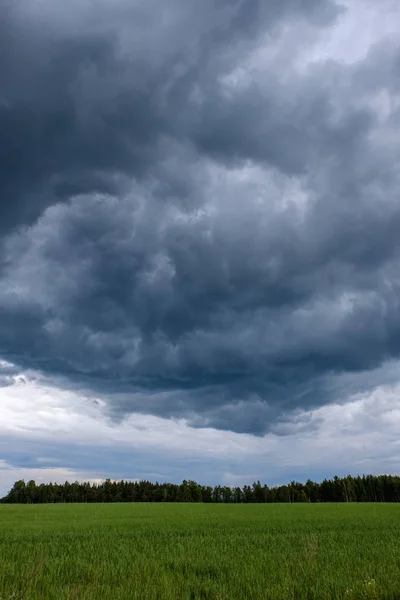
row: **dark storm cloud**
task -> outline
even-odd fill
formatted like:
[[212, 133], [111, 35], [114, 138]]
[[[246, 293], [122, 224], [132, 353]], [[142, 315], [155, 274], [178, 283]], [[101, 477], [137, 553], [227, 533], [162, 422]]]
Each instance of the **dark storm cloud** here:
[[1, 228], [3, 237], [0, 295], [0, 355], [17, 364], [51, 373], [108, 395], [110, 412], [116, 419], [132, 411], [187, 418], [191, 424], [260, 433], [299, 407], [319, 406], [335, 398], [334, 375], [372, 369], [400, 353], [399, 288], [399, 176], [394, 157], [399, 149], [395, 107], [384, 116], [376, 103], [376, 93], [394, 94], [399, 87], [399, 51], [394, 45], [379, 46], [361, 63], [346, 66], [327, 61], [302, 73], [277, 59], [264, 78], [245, 70], [244, 80], [225, 81], [262, 42], [267, 48], [294, 33], [302, 44], [301, 22], [314, 29], [328, 27], [341, 12], [332, 2], [172, 2], [167, 8], [152, 1], [147, 9], [121, 3], [102, 3], [89, 20], [91, 4], [77, 3], [68, 15], [35, 12], [22, 2], [3, 10], [0, 62], [4, 92], [0, 104], [1, 130], [6, 142], [0, 151]]
[[[0, 71], [2, 76], [3, 96], [0, 108], [0, 126], [2, 134], [1, 155], [0, 192], [2, 199], [1, 230], [33, 220], [47, 206], [74, 193], [97, 190], [110, 191], [116, 189], [116, 175], [122, 172], [139, 170], [146, 158], [146, 149], [157, 128], [155, 114], [151, 112], [151, 98], [144, 98], [139, 86], [129, 97], [118, 84], [115, 69], [120, 73], [124, 67], [115, 59], [115, 45], [111, 36], [90, 34], [86, 37], [49, 40], [34, 28], [25, 30], [19, 22], [13, 27], [4, 21], [5, 36], [0, 34]], [[107, 86], [114, 88], [114, 94], [107, 94]], [[98, 86], [99, 79], [104, 82]]]
[[[119, 189], [121, 175], [143, 175], [157, 163], [158, 143], [163, 136], [183, 138], [190, 132], [185, 131], [188, 96], [197, 84], [208, 93], [215, 84], [219, 70], [235, 63], [237, 55], [252, 48], [258, 36], [280, 24], [287, 15], [300, 15], [323, 22], [333, 18], [337, 11], [333, 3], [316, 1], [265, 3], [258, 0], [214, 2], [173, 2], [166, 8], [158, 2], [149, 2], [146, 8], [119, 1], [115, 3], [74, 3], [67, 15], [61, 6], [24, 2], [2, 3], [0, 25], [0, 72], [1, 76], [0, 125], [2, 136], [0, 159], [1, 230], [34, 220], [46, 206], [77, 193], [92, 191], [115, 191]], [[208, 131], [204, 145], [213, 145]]]

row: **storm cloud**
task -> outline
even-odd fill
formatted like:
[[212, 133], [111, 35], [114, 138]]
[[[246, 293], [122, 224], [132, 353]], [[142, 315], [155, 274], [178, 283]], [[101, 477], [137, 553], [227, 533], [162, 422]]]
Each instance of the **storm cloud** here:
[[[68, 10], [58, 3], [20, 0], [0, 7], [0, 357], [10, 365], [38, 371], [67, 387], [80, 388], [104, 398], [110, 416], [118, 421], [133, 412], [186, 420], [189, 425], [260, 434], [285, 430], [279, 423], [302, 410], [321, 407], [368, 387], [368, 373], [385, 373], [384, 365], [400, 355], [400, 200], [400, 44], [393, 37], [382, 37], [354, 62], [312, 54], [347, 16], [347, 7], [328, 0], [264, 2], [257, 0], [114, 2], [72, 2]], [[388, 0], [384, 9], [399, 20], [400, 10]]]

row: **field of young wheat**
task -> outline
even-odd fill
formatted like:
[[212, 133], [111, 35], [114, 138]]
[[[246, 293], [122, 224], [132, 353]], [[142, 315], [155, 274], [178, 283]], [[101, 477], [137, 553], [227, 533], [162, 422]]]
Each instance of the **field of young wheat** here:
[[126, 599], [149, 600], [206, 600], [375, 599], [400, 599], [400, 505], [376, 504], [256, 505], [148, 504], [72, 504], [68, 505], [0, 505], [0, 598], [20, 600], [111, 600]]

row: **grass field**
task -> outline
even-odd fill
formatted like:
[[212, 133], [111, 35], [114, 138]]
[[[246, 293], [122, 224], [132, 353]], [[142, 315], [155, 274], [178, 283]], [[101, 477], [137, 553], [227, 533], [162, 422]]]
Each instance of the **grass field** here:
[[0, 505], [0, 599], [42, 600], [91, 599], [184, 600], [207, 599], [211, 600], [311, 599], [400, 598], [400, 505], [374, 504], [264, 505], [138, 504], [68, 505]]

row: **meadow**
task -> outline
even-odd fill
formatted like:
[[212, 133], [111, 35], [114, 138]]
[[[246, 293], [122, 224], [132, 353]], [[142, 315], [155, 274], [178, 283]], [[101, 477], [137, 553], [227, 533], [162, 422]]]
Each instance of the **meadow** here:
[[126, 599], [149, 600], [229, 600], [400, 599], [400, 504], [249, 504], [245, 505], [136, 503], [121, 504], [0, 505], [0, 599], [5, 600], [61, 600], [86, 599], [111, 600]]

